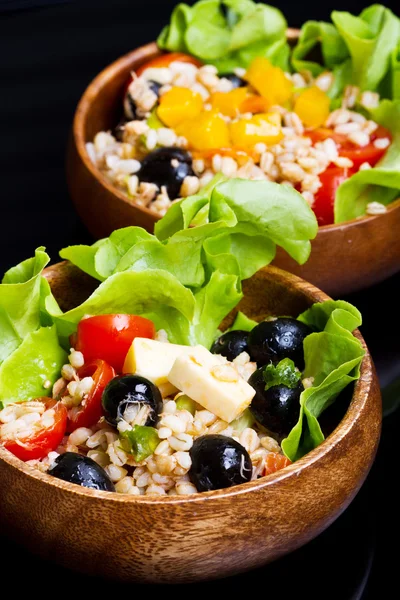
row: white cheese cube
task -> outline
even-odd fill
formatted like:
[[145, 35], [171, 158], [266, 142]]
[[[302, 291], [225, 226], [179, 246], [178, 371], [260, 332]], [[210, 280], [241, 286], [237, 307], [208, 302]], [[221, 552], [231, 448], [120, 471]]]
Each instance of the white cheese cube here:
[[[168, 382], [168, 375], [177, 357], [186, 352], [191, 350], [191, 346], [184, 346], [170, 343], [166, 343], [146, 338], [135, 338], [132, 343], [125, 360], [123, 369], [123, 373], [131, 373], [139, 375], [146, 378], [154, 383], [155, 385], [160, 386]], [[173, 389], [169, 383], [167, 387]]]
[[248, 384], [227, 361], [218, 355], [214, 355], [202, 346], [191, 347], [190, 352], [183, 353], [176, 359], [168, 376], [168, 380], [181, 391], [206, 409], [229, 423], [238, 417], [250, 404], [255, 394], [255, 390]]

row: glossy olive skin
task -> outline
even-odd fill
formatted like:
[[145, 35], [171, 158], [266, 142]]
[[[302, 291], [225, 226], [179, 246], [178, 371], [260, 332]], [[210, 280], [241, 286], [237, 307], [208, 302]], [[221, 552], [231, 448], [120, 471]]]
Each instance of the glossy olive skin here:
[[48, 470], [48, 474], [60, 479], [82, 486], [98, 490], [115, 492], [114, 485], [103, 468], [90, 458], [73, 452], [67, 452], [57, 457], [53, 466]]
[[243, 352], [248, 352], [248, 332], [240, 330], [228, 332], [219, 337], [214, 343], [211, 348], [211, 352], [214, 354], [219, 354], [225, 357], [230, 361], [231, 361]]
[[[131, 96], [128, 91], [124, 98], [124, 114], [127, 120], [134, 120], [139, 119], [139, 120], [144, 118], [143, 116], [139, 116], [137, 112], [137, 105]], [[148, 80], [147, 83], [148, 88], [156, 94], [157, 98], [159, 98], [159, 91], [162, 86], [160, 83], [152, 80]]]
[[300, 414], [300, 406], [299, 401], [300, 395], [304, 388], [301, 380], [295, 388], [290, 388], [283, 385], [277, 385], [265, 390], [265, 381], [263, 377], [263, 372], [264, 368], [258, 368], [251, 376], [248, 382], [256, 391], [256, 393], [249, 408], [255, 419], [271, 433], [282, 439], [287, 436], [297, 422]]
[[219, 77], [222, 78], [228, 79], [232, 84], [234, 89], [247, 86], [248, 84], [245, 80], [233, 73], [228, 73], [226, 74], [220, 74]]
[[114, 377], [107, 385], [103, 392], [102, 399], [102, 404], [106, 420], [111, 424], [116, 426], [118, 421], [122, 419], [124, 412], [128, 405], [132, 404], [147, 405], [151, 408], [149, 415], [144, 425], [149, 426], [155, 425], [162, 410], [162, 398], [159, 390], [151, 381], [137, 375], [127, 374]]
[[[162, 185], [166, 187], [170, 199], [178, 198], [180, 194], [180, 189], [185, 177], [195, 175], [192, 166], [192, 159], [189, 153], [181, 149], [173, 147], [165, 147], [157, 149], [150, 153], [143, 159], [141, 169], [137, 174], [140, 181], [156, 184], [161, 191]], [[172, 161], [177, 161], [177, 164], [172, 164]]]
[[242, 445], [233, 439], [223, 435], [215, 434], [198, 437], [194, 442], [190, 452], [190, 456], [192, 461], [192, 465], [189, 471], [189, 478], [199, 492], [226, 488], [250, 481], [252, 474], [252, 464], [248, 453]]
[[293, 318], [286, 317], [282, 317], [271, 321], [265, 321], [259, 324], [250, 332], [248, 340], [249, 352], [252, 360], [256, 361], [259, 366], [265, 365], [271, 362], [275, 364], [285, 358], [290, 358], [301, 372], [304, 368], [304, 356], [303, 341], [312, 331], [308, 326]]

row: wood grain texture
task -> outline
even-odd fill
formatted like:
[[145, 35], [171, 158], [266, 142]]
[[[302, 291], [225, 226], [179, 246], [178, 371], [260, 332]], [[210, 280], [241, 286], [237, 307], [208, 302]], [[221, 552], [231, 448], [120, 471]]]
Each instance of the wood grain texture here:
[[[374, 367], [367, 350], [349, 408], [339, 425], [323, 444], [299, 461], [282, 471], [262, 479], [229, 489], [189, 496], [162, 497], [128, 496], [85, 489], [40, 473], [0, 448], [0, 526], [2, 531], [42, 557], [89, 574], [130, 582], [176, 583], [204, 580], [231, 575], [262, 565], [294, 550], [315, 537], [337, 518], [353, 499], [366, 477], [375, 455], [380, 434], [381, 416], [381, 398]], [[328, 297], [312, 285], [274, 267], [268, 267], [244, 283], [245, 295], [240, 307], [248, 316], [259, 319], [271, 314], [297, 315], [316, 301], [323, 301]], [[89, 293], [94, 285], [89, 278], [66, 262], [48, 268], [45, 273], [58, 300], [66, 310], [82, 300], [82, 292]], [[360, 333], [355, 334], [365, 346]], [[229, 325], [234, 314], [224, 324]]]
[[[90, 161], [85, 149], [85, 143], [92, 140], [98, 131], [111, 129], [117, 122], [122, 100], [122, 93], [130, 72], [148, 60], [160, 54], [156, 44], [152, 43], [134, 50], [113, 63], [99, 74], [86, 90], [77, 108], [67, 154], [67, 177], [70, 193], [78, 213], [92, 235], [97, 238], [106, 237], [115, 229], [130, 225], [138, 225], [152, 232], [158, 217], [151, 211], [128, 200], [127, 196], [113, 186]], [[336, 297], [368, 287], [381, 281], [400, 270], [400, 200], [392, 204], [386, 214], [358, 219], [344, 224], [321, 227], [312, 245], [312, 255], [305, 265], [300, 266], [288, 256], [286, 252], [279, 248], [274, 264], [298, 275]], [[298, 31], [290, 28], [286, 34], [291, 42], [297, 39]]]

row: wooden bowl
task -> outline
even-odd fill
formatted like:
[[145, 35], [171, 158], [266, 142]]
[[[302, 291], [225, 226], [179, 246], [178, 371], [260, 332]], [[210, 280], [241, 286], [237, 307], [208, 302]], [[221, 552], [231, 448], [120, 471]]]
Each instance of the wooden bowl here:
[[[380, 434], [381, 416], [380, 392], [372, 360], [367, 351], [349, 406], [338, 426], [319, 447], [286, 469], [262, 479], [228, 489], [188, 496], [133, 496], [94, 491], [56, 479], [25, 464], [0, 447], [0, 527], [6, 534], [42, 557], [83, 572], [128, 582], [177, 583], [211, 579], [232, 575], [267, 563], [294, 550], [314, 538], [334, 521], [353, 499], [366, 477], [375, 455]], [[315, 302], [329, 298], [310, 284], [275, 267], [267, 267], [244, 284], [245, 295], [240, 307], [251, 318], [263, 318], [270, 314], [297, 315]], [[55, 295], [64, 309], [70, 308], [94, 289], [93, 280], [68, 263], [61, 263], [45, 270]], [[354, 333], [366, 349], [359, 331]]]
[[[115, 229], [131, 225], [138, 225], [153, 233], [154, 224], [159, 218], [154, 212], [129, 201], [126, 195], [112, 185], [92, 163], [85, 149], [85, 143], [92, 140], [97, 132], [114, 128], [120, 115], [123, 90], [131, 71], [160, 53], [155, 42], [141, 47], [122, 57], [102, 71], [88, 87], [78, 105], [74, 119], [67, 155], [67, 176], [70, 193], [78, 213], [92, 235], [96, 238], [106, 237]], [[335, 297], [362, 289], [379, 282], [400, 270], [400, 237], [397, 233], [400, 227], [400, 199], [391, 205], [386, 214], [372, 217], [366, 217], [340, 224], [320, 227], [318, 234], [312, 245], [311, 258], [301, 267], [282, 250], [278, 251], [274, 264], [306, 279]], [[298, 38], [298, 30], [288, 29], [289, 42]]]

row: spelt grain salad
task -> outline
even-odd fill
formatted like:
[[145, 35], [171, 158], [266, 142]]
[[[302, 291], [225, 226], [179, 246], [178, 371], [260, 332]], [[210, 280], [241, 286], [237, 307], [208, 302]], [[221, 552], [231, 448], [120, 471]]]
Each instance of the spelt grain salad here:
[[131, 202], [151, 209], [161, 217], [174, 205], [193, 195], [201, 195], [215, 177], [271, 181], [294, 188], [301, 193], [316, 215], [320, 226], [386, 212], [386, 206], [400, 195], [400, 154], [398, 128], [400, 114], [398, 74], [400, 43], [400, 21], [390, 10], [375, 4], [356, 17], [345, 12], [333, 11], [331, 23], [305, 22], [295, 47], [290, 47], [286, 39], [286, 22], [281, 12], [272, 7], [247, 0], [201, 0], [192, 7], [179, 3], [158, 39], [162, 54], [139, 67], [127, 81], [121, 104], [121, 120], [112, 131], [99, 131], [86, 147], [91, 160], [110, 182], [125, 193]]
[[[318, 418], [346, 386], [358, 379], [364, 350], [352, 333], [362, 322], [358, 310], [346, 302], [332, 300], [315, 304], [295, 318], [276, 312], [254, 322], [236, 308], [243, 296], [242, 283], [273, 259], [278, 244], [300, 263], [310, 254], [310, 241], [317, 233], [316, 217], [302, 196], [290, 188], [272, 182], [231, 179], [208, 189], [209, 222], [191, 228], [191, 215], [168, 214], [161, 220], [157, 236], [137, 227], [125, 227], [91, 246], [69, 246], [59, 254], [98, 282], [92, 294], [78, 306], [62, 311], [43, 272], [49, 258], [43, 247], [36, 250], [35, 256], [7, 271], [0, 286], [0, 445], [23, 461], [53, 477], [95, 489], [133, 495], [186, 495], [229, 487], [267, 476], [302, 457], [325, 440]], [[237, 310], [228, 330], [219, 329], [226, 316]], [[192, 210], [199, 210], [199, 197], [192, 196]]]

